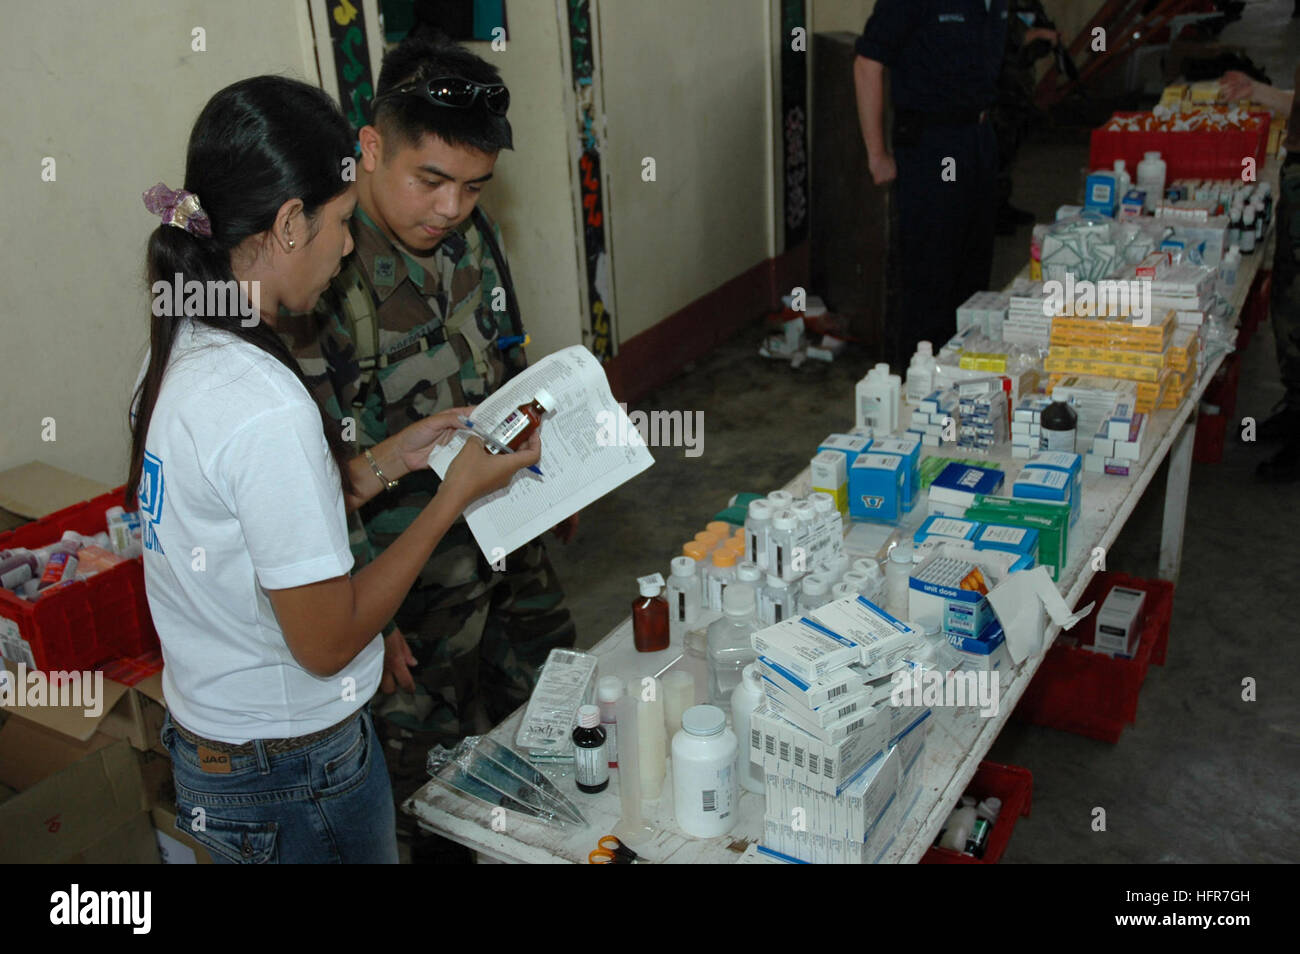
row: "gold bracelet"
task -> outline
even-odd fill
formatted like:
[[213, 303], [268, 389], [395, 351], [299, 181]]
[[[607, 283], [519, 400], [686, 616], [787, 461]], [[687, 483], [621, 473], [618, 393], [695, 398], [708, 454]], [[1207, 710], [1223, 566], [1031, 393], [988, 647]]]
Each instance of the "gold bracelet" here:
[[364, 455], [376, 476], [380, 481], [383, 486], [385, 491], [392, 491], [398, 487], [398, 480], [389, 480], [383, 473], [370, 449], [365, 449]]

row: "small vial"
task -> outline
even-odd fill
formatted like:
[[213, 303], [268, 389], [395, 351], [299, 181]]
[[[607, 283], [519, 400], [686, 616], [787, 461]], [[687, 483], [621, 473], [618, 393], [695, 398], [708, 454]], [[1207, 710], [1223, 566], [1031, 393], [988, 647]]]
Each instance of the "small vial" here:
[[1252, 255], [1256, 248], [1256, 224], [1254, 208], [1253, 204], [1246, 207], [1243, 214], [1240, 245], [1242, 255]]
[[826, 515], [837, 511], [835, 500], [831, 494], [821, 491], [811, 493], [806, 500], [812, 504], [816, 512], [820, 515]]
[[886, 570], [886, 612], [898, 619], [906, 619], [909, 610], [910, 578], [913, 567], [912, 547], [908, 545], [896, 545], [889, 551], [889, 560]]
[[704, 545], [697, 541], [693, 540], [683, 545], [683, 554], [695, 561], [700, 588], [699, 595], [701, 608], [707, 608], [707, 596], [706, 573], [708, 562], [708, 552]]
[[720, 545], [722, 539], [716, 534], [707, 530], [696, 533], [694, 538], [695, 542], [700, 543], [705, 549], [706, 553], [710, 553]]
[[720, 547], [711, 554], [711, 563], [706, 570], [706, 579], [708, 590], [708, 608], [716, 612], [722, 612], [725, 589], [736, 579], [735, 566], [737, 561], [735, 551], [726, 547]]
[[830, 601], [830, 584], [825, 576], [816, 573], [805, 576], [801, 582], [801, 591], [797, 602], [798, 612], [803, 615], [825, 604]]
[[666, 586], [669, 611], [669, 623], [670, 639], [677, 639], [697, 622], [702, 602], [700, 580], [696, 561], [687, 555], [672, 559], [670, 566], [670, 575]]
[[761, 591], [759, 605], [759, 622], [765, 625], [773, 625], [782, 621], [792, 615], [792, 596], [789, 583], [777, 575], [768, 573], [765, 585]]
[[789, 509], [794, 512], [799, 521], [802, 526], [810, 527], [813, 526], [817, 519], [817, 511], [813, 504], [809, 501], [805, 500], [794, 502]]
[[584, 705], [579, 708], [578, 723], [571, 736], [575, 746], [575, 771], [577, 788], [584, 793], [595, 794], [606, 790], [609, 780], [609, 767], [605, 749], [606, 735], [600, 724], [601, 718], [600, 709], [595, 705]]
[[533, 401], [520, 405], [506, 417], [490, 435], [497, 441], [513, 450], [518, 450], [539, 426], [544, 415], [554, 411], [557, 406], [555, 399], [546, 389], [537, 389]]
[[600, 714], [600, 726], [606, 735], [606, 750], [607, 764], [609, 768], [618, 768], [617, 733], [617, 714], [618, 704], [624, 694], [624, 681], [616, 676], [606, 676], [599, 679], [597, 685], [597, 701]]
[[870, 577], [867, 573], [856, 570], [850, 570], [841, 580], [846, 584], [851, 585], [856, 593], [862, 594], [872, 581]]
[[793, 580], [799, 573], [793, 569], [794, 551], [798, 537], [799, 521], [793, 510], [777, 510], [773, 515], [771, 528], [769, 532], [768, 561], [768, 571], [788, 581]]
[[657, 574], [653, 577], [642, 578], [638, 581], [640, 597], [632, 603], [634, 644], [637, 652], [658, 652], [668, 648], [670, 639], [668, 602], [660, 595], [662, 588], [662, 580]]

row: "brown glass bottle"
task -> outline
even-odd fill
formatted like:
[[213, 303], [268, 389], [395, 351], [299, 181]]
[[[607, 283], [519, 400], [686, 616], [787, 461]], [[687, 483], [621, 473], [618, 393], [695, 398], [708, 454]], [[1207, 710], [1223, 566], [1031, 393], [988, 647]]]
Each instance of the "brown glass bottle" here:
[[521, 405], [511, 412], [492, 433], [493, 439], [513, 450], [518, 450], [541, 424], [542, 416], [554, 410], [556, 406], [555, 398], [546, 389], [539, 389], [532, 401]]
[[667, 649], [669, 645], [669, 609], [667, 601], [660, 595], [661, 587], [656, 583], [644, 582], [640, 584], [640, 596], [632, 604], [634, 643], [636, 650], [640, 652], [657, 652]]

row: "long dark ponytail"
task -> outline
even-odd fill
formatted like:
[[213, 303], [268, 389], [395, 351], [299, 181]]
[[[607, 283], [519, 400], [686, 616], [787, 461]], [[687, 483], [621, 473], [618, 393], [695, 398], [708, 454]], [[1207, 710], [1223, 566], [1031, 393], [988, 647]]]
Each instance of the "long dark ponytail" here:
[[[216, 93], [198, 116], [189, 139], [183, 189], [196, 194], [212, 225], [210, 238], [165, 223], [154, 230], [148, 242], [147, 275], [150, 288], [157, 280], [171, 284], [178, 273], [182, 282], [234, 282], [230, 252], [246, 239], [270, 229], [281, 206], [292, 198], [302, 199], [304, 215], [311, 221], [321, 206], [345, 190], [344, 159], [353, 156], [354, 133], [336, 105], [324, 91], [287, 77], [261, 76], [240, 81]], [[154, 315], [151, 320], [149, 365], [133, 399], [132, 444], [129, 475], [125, 493], [127, 507], [133, 508], [142, 474], [146, 439], [180, 318]], [[301, 369], [281, 337], [262, 320], [246, 328], [237, 316], [193, 314], [192, 318], [252, 344], [276, 358], [306, 384]], [[337, 423], [321, 408], [322, 425], [346, 493], [352, 490], [347, 462], [351, 454]]]

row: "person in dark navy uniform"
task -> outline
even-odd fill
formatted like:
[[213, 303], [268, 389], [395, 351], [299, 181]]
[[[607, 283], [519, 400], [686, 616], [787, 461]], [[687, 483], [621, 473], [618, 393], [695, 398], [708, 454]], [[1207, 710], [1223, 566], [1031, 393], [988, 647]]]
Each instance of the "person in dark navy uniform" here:
[[[895, 365], [905, 365], [918, 340], [932, 340], [936, 350], [955, 332], [955, 309], [974, 292], [987, 288], [990, 279], [997, 206], [997, 145], [988, 112], [996, 101], [1007, 33], [1007, 0], [879, 0], [856, 44], [854, 74], [860, 122], [873, 182], [880, 187], [894, 181], [897, 218], [894, 252], [900, 267], [901, 313], [889, 316], [891, 347], [887, 353]], [[883, 127], [884, 70], [888, 69], [894, 116], [892, 155], [886, 145]]]

